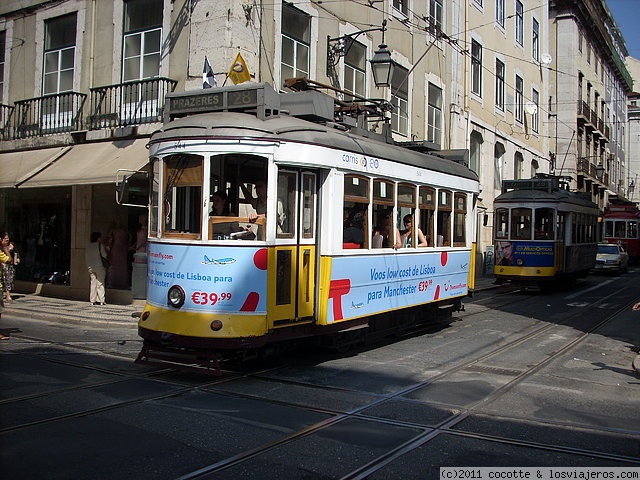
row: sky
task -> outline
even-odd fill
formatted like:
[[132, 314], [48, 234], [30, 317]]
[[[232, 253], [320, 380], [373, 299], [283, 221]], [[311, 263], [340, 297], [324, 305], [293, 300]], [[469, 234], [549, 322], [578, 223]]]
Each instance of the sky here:
[[640, 18], [640, 0], [605, 0], [608, 6], [623, 34], [628, 52], [631, 57], [640, 60], [640, 29], [638, 25]]

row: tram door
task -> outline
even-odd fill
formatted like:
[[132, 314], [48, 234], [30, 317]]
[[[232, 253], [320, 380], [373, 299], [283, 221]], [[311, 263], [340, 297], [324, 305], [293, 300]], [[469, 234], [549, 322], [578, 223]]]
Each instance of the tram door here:
[[269, 303], [268, 316], [273, 327], [293, 321], [311, 319], [314, 315], [316, 258], [317, 210], [317, 173], [305, 170], [282, 170], [278, 172], [277, 199], [278, 214], [275, 249], [270, 250], [269, 265], [275, 268], [270, 268], [268, 292]]

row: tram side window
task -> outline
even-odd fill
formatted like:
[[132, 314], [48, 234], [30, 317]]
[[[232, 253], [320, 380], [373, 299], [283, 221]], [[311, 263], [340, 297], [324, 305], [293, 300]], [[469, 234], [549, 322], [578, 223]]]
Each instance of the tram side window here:
[[597, 230], [597, 217], [592, 215], [591, 215], [587, 217], [589, 221], [588, 226], [588, 241], [589, 243], [593, 243], [598, 241]]
[[422, 230], [427, 242], [427, 245], [432, 247], [434, 238], [433, 234], [434, 230], [435, 198], [435, 190], [430, 187], [419, 187], [419, 194], [418, 202], [419, 212], [419, 222], [418, 227]]
[[627, 230], [628, 238], [632, 238], [633, 239], [638, 238], [638, 223], [634, 221], [630, 221], [627, 225], [628, 229]]
[[621, 238], [625, 238], [626, 236], [626, 221], [616, 221], [615, 224], [615, 237]]
[[505, 208], [500, 208], [496, 210], [495, 217], [495, 237], [498, 239], [504, 239], [509, 238], [509, 210]]
[[606, 220], [604, 226], [604, 236], [607, 237], [613, 237], [614, 235], [614, 221], [610, 220]]
[[370, 182], [368, 178], [355, 175], [345, 175], [344, 180], [343, 221], [343, 248], [349, 249], [368, 248], [368, 227], [367, 223], [369, 203], [369, 196]]
[[451, 246], [451, 225], [452, 203], [452, 193], [449, 191], [442, 190], [438, 192], [437, 229], [437, 246]]
[[467, 201], [466, 195], [461, 193], [456, 193], [454, 197], [454, 238], [453, 236], [454, 246], [464, 246], [466, 243], [466, 227]]
[[373, 182], [373, 223], [372, 248], [398, 248], [401, 244], [400, 235], [398, 229], [398, 219], [393, 216], [395, 200], [394, 184], [388, 180], [375, 179]]
[[164, 158], [164, 179], [163, 202], [164, 233], [168, 235], [185, 235], [195, 238], [201, 238], [202, 200], [203, 168], [203, 157], [194, 155], [182, 154], [178, 155], [172, 155]]
[[566, 236], [565, 233], [565, 221], [566, 213], [562, 212], [558, 212], [557, 218], [556, 229], [556, 238], [561, 241], [565, 241]]
[[158, 223], [158, 211], [160, 183], [160, 175], [159, 160], [155, 157], [151, 162], [150, 169], [153, 180], [152, 182], [151, 197], [150, 201], [151, 205], [150, 218], [148, 223], [149, 233], [151, 235], [156, 236], [160, 227]]
[[539, 240], [552, 240], [554, 236], [553, 225], [554, 227], [554, 209], [550, 208], [537, 208], [535, 211], [534, 239]]
[[532, 213], [530, 208], [514, 208], [511, 213], [511, 231], [513, 239], [522, 240], [531, 240], [531, 225]]
[[415, 248], [420, 244], [417, 240], [417, 220], [415, 219], [414, 211], [416, 203], [416, 186], [408, 184], [399, 184], [398, 187], [397, 201], [398, 215], [401, 220], [402, 224], [400, 228], [401, 240], [402, 247], [407, 248]]

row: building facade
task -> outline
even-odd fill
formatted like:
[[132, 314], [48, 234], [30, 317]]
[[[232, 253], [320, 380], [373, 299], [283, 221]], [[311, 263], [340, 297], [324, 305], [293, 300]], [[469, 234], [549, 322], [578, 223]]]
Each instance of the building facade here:
[[[598, 179], [584, 175], [578, 159], [611, 153], [612, 133], [600, 130], [598, 120], [609, 118], [612, 124], [626, 117], [626, 108], [602, 107], [630, 90], [618, 61], [620, 36], [602, 19], [602, 30], [590, 49], [597, 51], [599, 71], [588, 72], [593, 91], [587, 103], [598, 106], [595, 125], [584, 120], [575, 109], [576, 99], [588, 96], [578, 88], [578, 73], [594, 63], [573, 64], [556, 42], [570, 42], [578, 48], [580, 35], [590, 28], [589, 18], [607, 11], [602, 0], [584, 0], [590, 7], [567, 15], [575, 2], [532, 0], [386, 0], [374, 2], [330, 2], [312, 1], [240, 2], [222, 0], [6, 0], [0, 6], [0, 223], [12, 233], [24, 259], [17, 273], [20, 280], [49, 289], [54, 295], [84, 298], [89, 290], [84, 255], [91, 231], [98, 231], [127, 250], [146, 212], [116, 205], [114, 190], [118, 169], [138, 170], [146, 165], [148, 138], [161, 124], [165, 96], [169, 93], [202, 88], [205, 57], [212, 66], [218, 86], [223, 85], [238, 53], [242, 56], [253, 81], [270, 83], [280, 92], [301, 87], [301, 82], [336, 96], [345, 106], [373, 104], [379, 113], [356, 127], [391, 136], [395, 142], [418, 148], [470, 152], [465, 159], [482, 180], [477, 248], [482, 254], [491, 243], [491, 207], [503, 179], [528, 178], [539, 171], [574, 176], [574, 188], [588, 190]], [[395, 68], [388, 87], [375, 86], [369, 61], [382, 44], [388, 45]], [[125, 251], [107, 284], [126, 301], [130, 296], [131, 251]], [[614, 153], [622, 160], [607, 163], [608, 178], [619, 179], [624, 167], [622, 147]], [[577, 140], [569, 142], [572, 125]]]
[[555, 173], [572, 178], [571, 187], [581, 191], [590, 192], [594, 202], [604, 209], [611, 197], [624, 198], [628, 195], [626, 153], [627, 96], [632, 90], [632, 79], [623, 61], [627, 54], [623, 38], [604, 0], [583, 0], [579, 2], [568, 0], [550, 1], [551, 44], [555, 47], [556, 65], [551, 84], [550, 109], [552, 117], [552, 151], [555, 158]]

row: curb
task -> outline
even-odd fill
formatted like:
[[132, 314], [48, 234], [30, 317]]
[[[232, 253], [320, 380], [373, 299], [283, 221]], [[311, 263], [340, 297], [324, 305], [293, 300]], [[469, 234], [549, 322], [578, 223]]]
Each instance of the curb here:
[[639, 375], [640, 373], [640, 354], [638, 355], [636, 355], [636, 356], [632, 362], [632, 365], [635, 370]]

